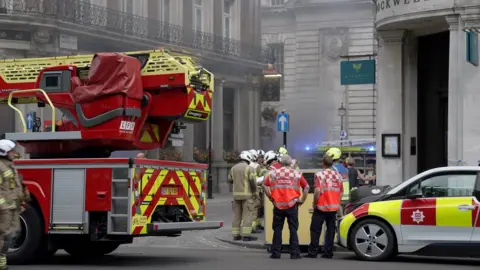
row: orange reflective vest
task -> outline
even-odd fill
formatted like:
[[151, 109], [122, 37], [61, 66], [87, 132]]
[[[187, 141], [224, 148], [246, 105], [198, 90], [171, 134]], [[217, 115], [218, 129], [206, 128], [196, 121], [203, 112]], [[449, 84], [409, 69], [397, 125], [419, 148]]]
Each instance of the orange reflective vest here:
[[337, 211], [340, 207], [341, 199], [341, 195], [343, 191], [343, 187], [342, 176], [336, 171], [332, 169], [328, 169], [321, 171], [316, 174], [316, 183], [315, 187], [321, 188], [321, 194], [316, 204], [318, 210], [325, 212], [332, 212]]
[[297, 203], [298, 199], [301, 195], [300, 187], [300, 181], [302, 177], [300, 172], [296, 171], [292, 168], [286, 167], [282, 167], [282, 168], [270, 171], [269, 176], [271, 194], [275, 207], [279, 209], [287, 209], [293, 207]]

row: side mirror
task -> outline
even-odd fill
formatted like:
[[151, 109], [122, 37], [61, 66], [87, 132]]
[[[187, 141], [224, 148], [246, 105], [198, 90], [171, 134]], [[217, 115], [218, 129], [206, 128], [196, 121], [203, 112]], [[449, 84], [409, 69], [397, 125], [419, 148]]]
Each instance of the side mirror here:
[[409, 194], [405, 197], [408, 199], [413, 200], [420, 198], [424, 197], [423, 196], [423, 194], [421, 190], [417, 190], [416, 192]]

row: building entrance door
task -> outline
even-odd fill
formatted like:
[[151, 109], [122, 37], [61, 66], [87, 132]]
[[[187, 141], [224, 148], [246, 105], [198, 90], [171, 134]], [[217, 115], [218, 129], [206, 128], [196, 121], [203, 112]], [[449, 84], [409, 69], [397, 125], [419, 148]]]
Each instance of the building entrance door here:
[[448, 165], [447, 154], [448, 109], [448, 86], [449, 64], [449, 32], [443, 32], [441, 33], [419, 37], [418, 48], [418, 88], [417, 92], [418, 96], [418, 130], [418, 173], [436, 167]]

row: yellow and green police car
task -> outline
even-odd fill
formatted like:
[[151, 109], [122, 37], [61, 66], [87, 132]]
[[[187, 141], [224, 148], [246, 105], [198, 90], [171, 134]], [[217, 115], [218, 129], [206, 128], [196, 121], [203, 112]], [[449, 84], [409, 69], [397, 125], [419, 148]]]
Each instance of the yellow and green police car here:
[[373, 261], [386, 260], [400, 253], [429, 256], [472, 257], [480, 257], [480, 221], [479, 217], [480, 205], [480, 167], [460, 166], [462, 167], [443, 167], [432, 169], [415, 176], [399, 185], [388, 188], [383, 191], [378, 190], [378, 194], [361, 199], [339, 221], [339, 245], [354, 251], [358, 259]]

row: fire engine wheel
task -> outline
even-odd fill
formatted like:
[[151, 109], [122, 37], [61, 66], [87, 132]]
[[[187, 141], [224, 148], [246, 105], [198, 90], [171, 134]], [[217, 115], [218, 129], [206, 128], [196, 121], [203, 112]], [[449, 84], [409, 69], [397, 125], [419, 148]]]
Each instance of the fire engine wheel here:
[[39, 253], [41, 253], [44, 234], [42, 229], [43, 221], [39, 210], [32, 206], [29, 206], [20, 216], [20, 222], [21, 230], [14, 239], [10, 249], [8, 251], [8, 260], [10, 264], [25, 264], [35, 259]]
[[369, 218], [359, 222], [359, 223], [355, 225], [349, 234], [349, 245], [353, 250], [359, 259], [367, 261], [381, 261], [390, 259], [391, 257], [395, 255], [396, 245], [396, 241], [394, 233], [387, 224], [379, 220]]
[[94, 257], [106, 255], [116, 250], [120, 245], [119, 243], [107, 242], [90, 242], [86, 243], [73, 246], [69, 247], [65, 247], [65, 251], [72, 256], [79, 257]]

